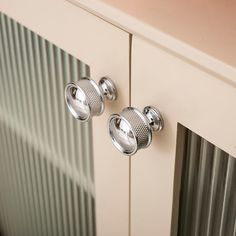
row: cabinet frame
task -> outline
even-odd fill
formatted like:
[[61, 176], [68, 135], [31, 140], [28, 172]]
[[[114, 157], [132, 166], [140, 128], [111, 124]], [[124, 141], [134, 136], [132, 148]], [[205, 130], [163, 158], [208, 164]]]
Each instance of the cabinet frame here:
[[[176, 149], [178, 138], [182, 131], [177, 129], [179, 123], [190, 129], [230, 154], [236, 157], [236, 127], [232, 125], [236, 119], [236, 85], [235, 80], [226, 79], [233, 77], [234, 70], [229, 69], [226, 77], [223, 76], [225, 71], [220, 67], [214, 68], [217, 63], [212, 64], [207, 60], [208, 67], [200, 66], [192, 60], [175, 53], [160, 44], [145, 40], [137, 36], [133, 36], [131, 45], [131, 34], [78, 7], [64, 0], [19, 1], [13, 0], [1, 0], [0, 10], [72, 55], [89, 65], [91, 69], [91, 77], [98, 81], [100, 77], [109, 76], [116, 83], [119, 95], [118, 101], [114, 104], [107, 104], [105, 112], [101, 117], [96, 117], [93, 121], [95, 181], [96, 191], [96, 219], [98, 236], [120, 236], [129, 234], [130, 212], [131, 206], [131, 230], [130, 235], [138, 236], [149, 235], [176, 235], [177, 229], [178, 207], [178, 195], [180, 184], [181, 161], [178, 154], [182, 150]], [[145, 105], [153, 105], [160, 109], [163, 114], [165, 122], [165, 129], [159, 134], [154, 134], [153, 141], [149, 148], [141, 151], [131, 158], [124, 158], [113, 146], [107, 131], [107, 121], [110, 114], [119, 112], [125, 107], [131, 105], [142, 110]], [[176, 45], [172, 38], [169, 43], [174, 49]]]

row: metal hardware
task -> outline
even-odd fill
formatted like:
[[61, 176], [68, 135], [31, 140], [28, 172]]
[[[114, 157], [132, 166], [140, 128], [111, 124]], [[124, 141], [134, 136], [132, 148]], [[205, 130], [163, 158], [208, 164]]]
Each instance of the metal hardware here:
[[105, 98], [110, 101], [114, 101], [117, 97], [117, 93], [116, 88], [113, 82], [108, 78], [104, 77], [99, 80], [98, 86], [95, 81], [87, 77], [85, 77], [80, 80], [68, 84], [65, 88], [65, 97], [66, 103], [71, 113], [74, 117], [82, 122], [88, 121], [91, 117], [100, 115], [103, 113], [105, 105], [104, 102]]
[[164, 121], [159, 110], [151, 106], [144, 107], [143, 113], [137, 109], [132, 107], [128, 107], [122, 110], [121, 113], [111, 115], [109, 119], [108, 124], [109, 133], [113, 143], [118, 150], [124, 154], [130, 156], [135, 154], [139, 149], [146, 148], [149, 146], [152, 140], [152, 131], [160, 132], [164, 127]]

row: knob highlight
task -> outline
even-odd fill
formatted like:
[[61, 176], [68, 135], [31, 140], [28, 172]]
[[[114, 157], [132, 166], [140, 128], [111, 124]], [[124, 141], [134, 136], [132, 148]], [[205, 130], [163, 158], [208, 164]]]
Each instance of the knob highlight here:
[[82, 122], [86, 122], [94, 116], [98, 116], [102, 114], [104, 110], [105, 106], [104, 101], [106, 97], [109, 101], [114, 101], [117, 97], [117, 93], [116, 88], [113, 82], [109, 79], [105, 77], [101, 78], [98, 85], [95, 82], [95, 81], [87, 77], [85, 77], [80, 80], [68, 84], [65, 88], [65, 100], [69, 110], [74, 117]]
[[146, 148], [149, 146], [152, 140], [152, 131], [158, 132], [162, 130], [164, 126], [164, 121], [159, 110], [151, 106], [148, 106], [144, 108], [143, 112], [141, 112], [137, 109], [132, 107], [128, 107], [124, 109], [118, 114], [114, 114], [110, 116], [108, 123], [109, 134], [115, 147], [122, 153], [129, 156], [134, 155], [139, 149]]

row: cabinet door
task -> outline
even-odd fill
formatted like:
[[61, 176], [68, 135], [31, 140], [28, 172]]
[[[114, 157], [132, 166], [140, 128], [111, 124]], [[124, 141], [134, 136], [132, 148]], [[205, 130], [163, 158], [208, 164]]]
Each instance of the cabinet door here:
[[[214, 155], [207, 153], [205, 160], [206, 164], [212, 156], [217, 155], [217, 150], [232, 156], [225, 159], [227, 164], [223, 164], [219, 167], [218, 172], [210, 168], [201, 173], [200, 165], [206, 166], [203, 161], [192, 166], [192, 170], [196, 171], [197, 185], [193, 187], [194, 191], [190, 193], [197, 200], [195, 205], [187, 205], [187, 202], [182, 202], [183, 207], [192, 207], [191, 212], [193, 219], [187, 219], [195, 221], [192, 233], [180, 233], [177, 235], [234, 235], [222, 230], [225, 226], [226, 215], [235, 229], [235, 190], [234, 177], [236, 172], [235, 168], [236, 146], [236, 83], [231, 81], [227, 77], [223, 78], [184, 59], [158, 46], [147, 42], [134, 36], [132, 46], [132, 57], [131, 102], [132, 106], [142, 109], [148, 105], [156, 106], [162, 112], [165, 123], [164, 131], [157, 133], [153, 133], [153, 140], [151, 145], [146, 149], [141, 150], [131, 158], [131, 235], [135, 236], [154, 235], [166, 236], [171, 235], [176, 235], [182, 224], [179, 205], [180, 192], [182, 192], [181, 176], [186, 166], [182, 165], [186, 160], [182, 157], [186, 156], [186, 132], [190, 134], [190, 130], [195, 133], [195, 139], [203, 138], [203, 145], [215, 146]], [[199, 232], [201, 217], [207, 221], [215, 215], [214, 222], [221, 227], [221, 234], [204, 234]], [[215, 212], [205, 211], [209, 218], [201, 212], [213, 206], [212, 201], [207, 203], [204, 197], [215, 199], [219, 201], [214, 207], [220, 206], [220, 210]], [[218, 185], [217, 179], [223, 183], [218, 191], [214, 192], [214, 183]], [[204, 175], [212, 175], [205, 181], [211, 181], [206, 185], [198, 186], [204, 183]], [[194, 155], [198, 155], [193, 145], [191, 151]], [[213, 156], [211, 166], [218, 159]], [[200, 145], [200, 153], [205, 148]], [[234, 209], [228, 216], [230, 209]], [[234, 163], [230, 168], [230, 162]]]
[[[107, 131], [107, 120], [110, 114], [118, 111], [129, 104], [129, 34], [65, 1], [52, 0], [32, 1], [0, 0], [1, 18], [0, 22], [1, 48], [1, 109], [1, 188], [3, 189], [0, 202], [1, 227], [7, 235], [74, 235], [89, 236], [128, 235], [129, 181], [129, 160], [122, 157], [113, 147]], [[106, 76], [110, 77], [117, 86], [118, 98], [114, 103], [107, 103], [104, 113], [87, 124], [82, 124], [73, 118], [66, 106], [64, 100], [64, 88], [66, 83], [74, 81], [86, 75], [98, 82], [101, 77]]]

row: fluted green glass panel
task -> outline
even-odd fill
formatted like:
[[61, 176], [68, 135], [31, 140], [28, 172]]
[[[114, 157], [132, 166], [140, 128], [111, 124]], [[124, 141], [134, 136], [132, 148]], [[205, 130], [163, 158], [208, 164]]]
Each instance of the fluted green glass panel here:
[[185, 144], [185, 149], [183, 163], [181, 190], [180, 202], [179, 225], [178, 236], [236, 236], [236, 159], [225, 152], [191, 131], [186, 129]]
[[0, 12], [0, 230], [2, 235], [27, 236], [47, 236], [95, 236], [95, 200], [93, 166], [92, 133], [91, 123], [83, 124], [73, 119], [66, 107], [64, 100], [64, 87], [70, 81], [74, 81], [89, 74], [89, 68], [80, 61], [10, 18]]

